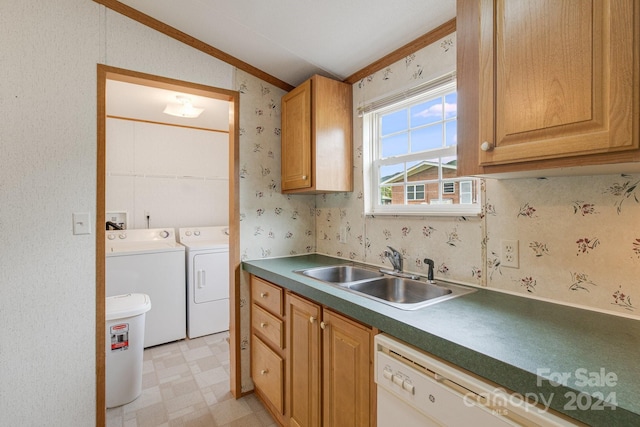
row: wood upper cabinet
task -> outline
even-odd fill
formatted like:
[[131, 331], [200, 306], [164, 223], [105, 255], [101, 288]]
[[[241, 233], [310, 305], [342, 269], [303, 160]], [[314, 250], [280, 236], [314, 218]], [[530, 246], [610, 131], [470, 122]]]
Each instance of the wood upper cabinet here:
[[575, 166], [636, 162], [640, 161], [640, 4], [635, 0], [457, 0], [458, 142], [458, 174], [465, 175], [533, 170]]
[[353, 191], [352, 104], [352, 89], [350, 85], [321, 76], [316, 75], [282, 97], [281, 149], [281, 187], [283, 193], [305, 193], [310, 194], [330, 192]]
[[290, 344], [288, 358], [290, 371], [288, 385], [290, 416], [290, 426], [301, 427], [344, 427], [370, 427], [375, 425], [375, 417], [372, 416], [373, 406], [372, 330], [368, 327], [345, 317], [329, 309], [322, 309], [318, 304], [287, 292], [286, 298], [287, 314], [287, 339]]

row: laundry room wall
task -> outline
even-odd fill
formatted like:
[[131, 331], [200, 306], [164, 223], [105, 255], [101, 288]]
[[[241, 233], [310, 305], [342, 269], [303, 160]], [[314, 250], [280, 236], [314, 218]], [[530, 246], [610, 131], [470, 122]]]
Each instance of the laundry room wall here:
[[229, 197], [229, 137], [227, 132], [221, 132], [114, 118], [108, 118], [106, 124], [106, 167], [107, 171], [106, 186], [106, 200], [107, 220], [118, 217], [117, 213], [126, 212], [128, 220], [125, 228], [172, 228], [223, 225], [228, 225]]
[[[0, 76], [0, 111], [3, 121], [0, 131], [0, 267], [0, 402], [1, 426], [96, 426], [96, 351], [95, 344], [96, 286], [96, 240], [95, 227], [97, 143], [97, 63], [233, 90], [234, 67], [185, 45], [91, 1], [61, 0], [55, 2], [23, 1], [2, 1], [0, 17]], [[92, 232], [88, 235], [72, 235], [72, 212], [90, 213]]]

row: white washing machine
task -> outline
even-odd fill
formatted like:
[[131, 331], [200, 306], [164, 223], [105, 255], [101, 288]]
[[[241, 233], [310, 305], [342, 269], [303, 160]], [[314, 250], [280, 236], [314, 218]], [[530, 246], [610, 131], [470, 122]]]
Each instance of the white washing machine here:
[[174, 229], [162, 229], [106, 230], [106, 296], [112, 296], [133, 293], [147, 294], [151, 300], [152, 308], [146, 315], [144, 341], [145, 348], [186, 338], [185, 268], [185, 247], [177, 243]]
[[189, 338], [193, 338], [228, 330], [229, 326], [229, 259], [228, 226], [213, 226], [211, 227], [202, 227], [180, 228], [178, 241], [186, 247], [187, 319], [187, 334]]

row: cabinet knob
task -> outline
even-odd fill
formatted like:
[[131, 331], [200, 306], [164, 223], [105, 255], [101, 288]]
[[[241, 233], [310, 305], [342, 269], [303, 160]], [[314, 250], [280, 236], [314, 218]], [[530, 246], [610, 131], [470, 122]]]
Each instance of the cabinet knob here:
[[328, 324], [323, 321], [323, 322], [320, 323], [321, 330], [322, 328], [323, 330], [327, 328], [328, 326]]
[[265, 322], [261, 322], [260, 325], [261, 328], [266, 328], [268, 324]]
[[268, 297], [268, 293], [266, 292], [261, 292], [260, 295], [261, 298], [266, 298]]
[[261, 375], [265, 375], [269, 373], [269, 370], [268, 369], [264, 369], [260, 371]]
[[489, 151], [493, 149], [493, 145], [487, 141], [484, 141], [481, 145], [480, 147], [482, 151]]
[[316, 320], [316, 318], [312, 316], [309, 318], [310, 323], [313, 324]]
[[304, 174], [302, 177], [303, 180], [306, 180], [307, 178], [306, 174], [305, 176]]

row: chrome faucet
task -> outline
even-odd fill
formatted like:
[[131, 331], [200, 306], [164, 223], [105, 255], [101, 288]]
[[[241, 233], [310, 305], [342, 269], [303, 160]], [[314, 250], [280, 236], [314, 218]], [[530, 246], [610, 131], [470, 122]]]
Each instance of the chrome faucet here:
[[403, 272], [403, 259], [402, 254], [390, 246], [387, 246], [391, 252], [385, 250], [384, 254], [390, 261], [393, 267], [394, 271], [399, 272]]
[[420, 279], [418, 275], [403, 272], [403, 258], [401, 253], [393, 248], [387, 245], [390, 251], [384, 251], [384, 255], [389, 259], [394, 270], [390, 270], [381, 268], [379, 271], [383, 273], [399, 277], [412, 279], [416, 280]]

